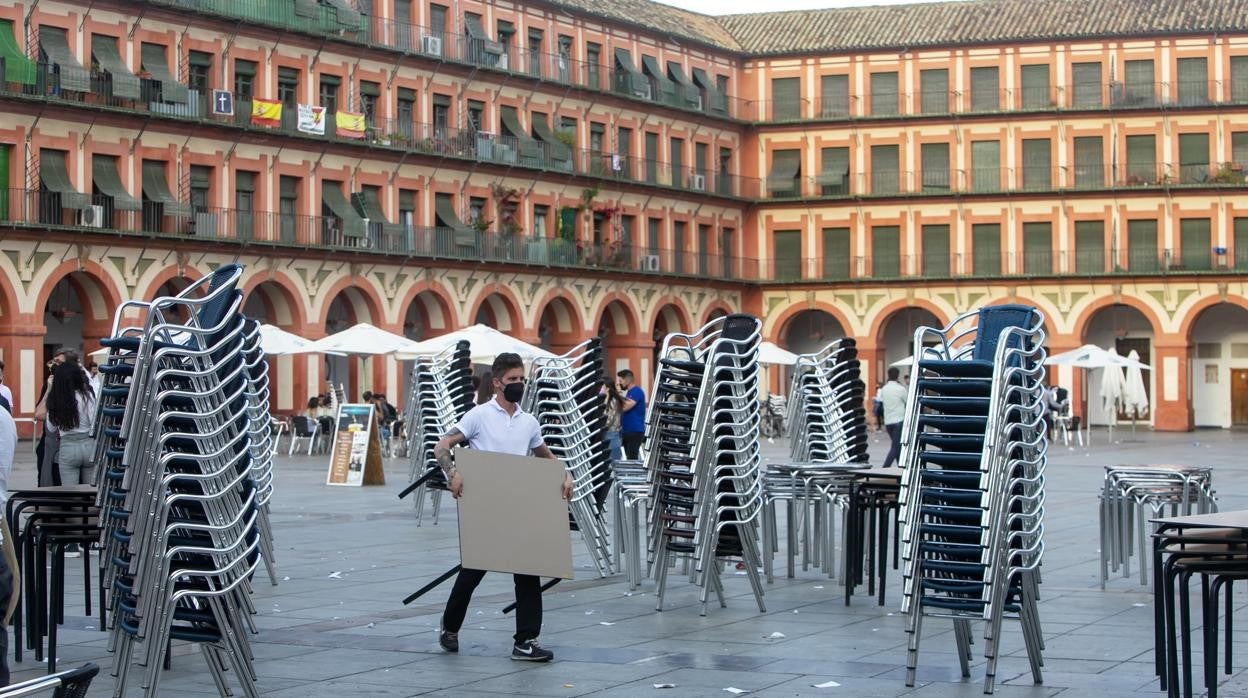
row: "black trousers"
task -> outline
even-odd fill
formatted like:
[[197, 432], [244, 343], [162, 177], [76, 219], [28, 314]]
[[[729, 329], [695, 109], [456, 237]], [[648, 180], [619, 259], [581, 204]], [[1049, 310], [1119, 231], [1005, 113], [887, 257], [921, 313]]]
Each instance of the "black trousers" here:
[[[542, 601], [540, 581], [537, 576], [514, 574], [515, 593], [517, 606], [516, 611], [516, 631], [514, 638], [517, 644], [535, 639], [540, 635], [542, 620]], [[463, 624], [473, 592], [485, 575], [487, 571], [462, 568], [458, 574], [442, 618], [442, 630], [458, 633]]]
[[890, 438], [891, 443], [890, 448], [883, 463], [883, 467], [889, 467], [897, 462], [899, 458], [901, 449], [901, 439], [902, 423], [899, 422], [895, 424], [886, 424], [885, 428]]
[[640, 457], [640, 450], [645, 438], [644, 432], [621, 432], [621, 436], [622, 446], [627, 460], [638, 460]]

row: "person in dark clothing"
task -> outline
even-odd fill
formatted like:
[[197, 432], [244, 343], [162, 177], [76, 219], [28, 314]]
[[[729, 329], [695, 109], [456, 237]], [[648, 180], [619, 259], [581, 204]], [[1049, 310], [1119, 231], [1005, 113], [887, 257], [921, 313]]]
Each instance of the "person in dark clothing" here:
[[627, 460], [636, 460], [640, 459], [640, 451], [645, 439], [646, 396], [641, 387], [634, 384], [634, 375], [631, 370], [625, 369], [617, 372], [618, 388], [623, 394], [623, 402], [620, 408], [620, 431], [622, 444]]

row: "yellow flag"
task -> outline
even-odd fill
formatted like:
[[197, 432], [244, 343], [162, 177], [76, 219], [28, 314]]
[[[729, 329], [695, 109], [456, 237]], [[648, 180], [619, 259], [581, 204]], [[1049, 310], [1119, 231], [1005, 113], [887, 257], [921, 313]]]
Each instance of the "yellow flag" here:
[[355, 113], [339, 111], [335, 116], [337, 136], [345, 138], [363, 139], [365, 133], [365, 122], [364, 115]]
[[281, 123], [282, 111], [283, 104], [279, 101], [272, 101], [255, 98], [253, 98], [252, 103], [251, 123], [256, 126], [271, 127], [280, 127]]

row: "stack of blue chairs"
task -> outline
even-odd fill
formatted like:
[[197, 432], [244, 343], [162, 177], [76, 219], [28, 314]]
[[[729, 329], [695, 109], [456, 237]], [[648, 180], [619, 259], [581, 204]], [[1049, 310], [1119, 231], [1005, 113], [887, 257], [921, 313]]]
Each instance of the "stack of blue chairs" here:
[[1043, 316], [1032, 307], [1001, 304], [965, 314], [943, 329], [919, 328], [914, 335], [914, 362], [903, 431], [901, 509], [904, 580], [903, 612], [908, 614], [909, 643], [907, 685], [914, 685], [923, 617], [951, 618], [963, 676], [969, 676], [971, 620], [984, 621], [986, 669], [985, 694], [993, 691], [1003, 618], [1009, 616], [1020, 621], [1034, 679], [1039, 684], [1043, 644], [1037, 609], [1038, 576], [1043, 546], [1044, 469], [1048, 442], [1043, 419], [1044, 351]]
[[426, 478], [412, 493], [418, 526], [422, 523], [426, 494], [429, 493], [433, 510], [433, 522], [437, 524], [442, 492], [447, 491], [447, 484], [433, 454], [434, 445], [474, 406], [475, 395], [471, 385], [472, 373], [470, 342], [463, 340], [434, 356], [417, 358], [410, 375], [408, 399], [405, 404], [405, 416], [410, 464], [409, 479], [414, 482]]
[[800, 355], [793, 369], [788, 402], [790, 412], [788, 420], [791, 454], [794, 462], [837, 463], [866, 463], [868, 459], [867, 449], [868, 433], [864, 403], [865, 386], [861, 378], [855, 339], [843, 338], [832, 342], [817, 353]]
[[278, 584], [269, 504], [274, 490], [273, 456], [275, 448], [268, 376], [269, 364], [260, 345], [260, 323], [252, 318], [244, 318], [244, 357], [248, 377], [247, 406], [251, 436], [252, 475], [257, 491], [258, 516], [257, 523], [260, 528], [260, 550], [271, 584]]
[[[228, 666], [246, 695], [258, 695], [248, 635], [256, 631], [251, 621], [250, 580], [261, 559], [261, 509], [271, 489], [271, 475], [252, 455], [269, 449], [260, 424], [269, 420], [258, 402], [267, 389], [259, 384], [257, 335], [242, 316], [241, 267], [227, 264], [178, 295], [147, 302], [129, 301], [116, 311], [112, 337], [103, 342], [110, 354], [101, 369], [105, 377], [97, 423], [97, 453], [102, 555], [109, 609], [110, 650], [114, 652], [115, 695], [125, 695], [132, 662], [145, 668], [142, 684], [147, 696], [159, 695], [160, 671], [172, 640], [198, 644], [221, 694], [229, 693]], [[140, 324], [123, 328], [126, 312], [139, 310]]]

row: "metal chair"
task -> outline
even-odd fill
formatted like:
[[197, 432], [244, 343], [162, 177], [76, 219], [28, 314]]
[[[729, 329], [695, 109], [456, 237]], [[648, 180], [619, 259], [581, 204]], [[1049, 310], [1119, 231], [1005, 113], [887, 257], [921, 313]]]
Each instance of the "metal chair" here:
[[433, 524], [437, 524], [442, 494], [448, 487], [433, 454], [434, 445], [473, 407], [472, 373], [469, 342], [461, 341], [434, 357], [423, 357], [416, 360], [410, 375], [408, 399], [405, 404], [404, 422], [407, 433], [407, 456], [410, 462], [409, 480], [420, 483], [412, 493], [414, 507], [418, 526], [422, 524], [427, 491], [433, 508]]
[[0, 698], [21, 698], [51, 691], [54, 698], [85, 698], [92, 682], [99, 671], [98, 665], [90, 662], [77, 668], [40, 677], [9, 685], [0, 689]]

